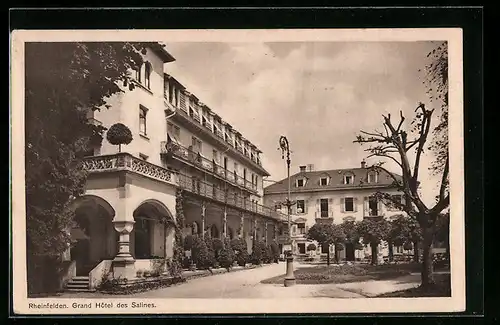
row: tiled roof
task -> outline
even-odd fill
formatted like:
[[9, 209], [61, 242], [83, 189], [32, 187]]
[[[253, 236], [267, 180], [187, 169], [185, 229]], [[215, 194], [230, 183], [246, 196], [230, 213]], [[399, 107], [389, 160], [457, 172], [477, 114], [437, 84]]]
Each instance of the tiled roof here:
[[[378, 178], [376, 183], [368, 183], [368, 174], [371, 170], [367, 168], [352, 168], [350, 169], [322, 170], [316, 171], [308, 171], [300, 172], [290, 176], [291, 188], [291, 192], [301, 192], [313, 190], [336, 190], [369, 188], [382, 187], [392, 186], [395, 180], [386, 172], [382, 170], [379, 171]], [[264, 188], [264, 193], [285, 193], [288, 189], [288, 182], [286, 178]], [[354, 182], [351, 184], [344, 184], [344, 175], [354, 175]], [[307, 179], [304, 187], [296, 187], [296, 179]], [[321, 185], [320, 180], [325, 177], [329, 178], [328, 185]], [[402, 180], [401, 175], [393, 174], [398, 180]]]

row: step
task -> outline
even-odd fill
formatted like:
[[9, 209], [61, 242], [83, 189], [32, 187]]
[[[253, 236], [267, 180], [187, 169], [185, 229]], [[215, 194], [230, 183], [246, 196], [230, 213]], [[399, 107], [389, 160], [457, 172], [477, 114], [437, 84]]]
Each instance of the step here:
[[73, 280], [89, 280], [89, 276], [76, 276], [71, 279]]
[[73, 279], [69, 280], [69, 282], [76, 283], [88, 283], [89, 281], [88, 277], [87, 279]]
[[66, 288], [65, 291], [70, 292], [94, 292], [97, 290], [92, 290], [87, 288], [83, 289], [85, 288]]
[[68, 283], [66, 287], [69, 288], [89, 288], [89, 285], [87, 284], [72, 284]]

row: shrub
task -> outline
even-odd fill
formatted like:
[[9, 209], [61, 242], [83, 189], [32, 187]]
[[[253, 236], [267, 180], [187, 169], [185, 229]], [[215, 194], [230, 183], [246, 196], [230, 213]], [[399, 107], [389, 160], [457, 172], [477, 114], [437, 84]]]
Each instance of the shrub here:
[[187, 235], [184, 239], [184, 250], [191, 250], [193, 246], [194, 240], [194, 236], [192, 235]]
[[209, 237], [206, 237], [205, 240], [204, 239], [207, 249], [207, 260], [208, 266], [206, 267], [216, 267], [216, 264], [218, 264], [216, 257], [213, 243], [213, 239]]
[[236, 256], [236, 260], [239, 266], [245, 266], [249, 261], [249, 256], [247, 248], [247, 244], [243, 238], [236, 238], [238, 239], [233, 239], [231, 242], [231, 246]]
[[121, 123], [116, 123], [111, 126], [107, 132], [106, 137], [109, 143], [113, 145], [118, 145], [119, 147], [119, 152], [121, 152], [121, 145], [124, 144], [129, 144], [133, 139], [132, 134], [129, 128], [123, 124]]
[[273, 261], [277, 263], [279, 261], [280, 255], [279, 245], [274, 241], [270, 244], [273, 256]]
[[265, 244], [262, 242], [258, 240], [254, 240], [253, 244], [252, 253], [250, 259], [252, 264], [257, 265], [258, 265], [262, 264], [265, 253]]
[[315, 244], [314, 243], [310, 243], [307, 247], [307, 251], [316, 251], [317, 248]]
[[232, 266], [235, 259], [235, 255], [228, 238], [226, 238], [223, 243], [222, 248], [219, 252], [218, 259], [220, 266], [229, 270]]
[[193, 242], [192, 253], [192, 257], [194, 262], [199, 269], [208, 269], [211, 265], [211, 259], [209, 255], [209, 251], [207, 247], [206, 242], [201, 238], [196, 238]]

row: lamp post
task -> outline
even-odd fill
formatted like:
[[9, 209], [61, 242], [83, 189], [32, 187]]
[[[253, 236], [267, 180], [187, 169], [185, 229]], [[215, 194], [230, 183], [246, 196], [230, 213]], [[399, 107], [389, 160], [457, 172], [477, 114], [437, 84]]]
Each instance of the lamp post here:
[[280, 148], [282, 152], [282, 159], [286, 159], [287, 169], [288, 189], [288, 193], [286, 201], [287, 211], [288, 233], [288, 243], [290, 246], [290, 251], [286, 255], [286, 275], [284, 281], [284, 286], [287, 287], [295, 285], [296, 281], [294, 276], [293, 265], [293, 257], [291, 249], [292, 244], [291, 235], [291, 207], [293, 204], [290, 199], [291, 184], [290, 183], [290, 163], [291, 165], [290, 155], [289, 142], [285, 136], [281, 136], [279, 140]]

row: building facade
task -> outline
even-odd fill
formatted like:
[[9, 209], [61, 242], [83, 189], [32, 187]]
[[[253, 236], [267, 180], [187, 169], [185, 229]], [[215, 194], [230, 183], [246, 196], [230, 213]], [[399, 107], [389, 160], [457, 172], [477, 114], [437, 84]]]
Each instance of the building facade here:
[[[291, 212], [294, 224], [291, 231], [293, 253], [297, 255], [307, 255], [307, 245], [314, 242], [308, 240], [306, 235], [310, 227], [317, 223], [341, 224], [345, 221], [360, 221], [366, 218], [390, 218], [406, 214], [402, 211], [386, 205], [373, 195], [378, 191], [390, 194], [401, 200], [403, 199], [402, 193], [393, 184], [394, 180], [390, 175], [382, 171], [378, 172], [367, 168], [364, 161], [359, 168], [332, 170], [323, 170], [315, 171], [312, 165], [300, 166], [299, 172], [290, 176], [291, 188], [291, 200], [295, 202]], [[275, 206], [276, 210], [285, 213], [287, 208], [282, 204], [286, 201], [288, 186], [288, 180], [284, 179], [264, 188], [264, 204]], [[343, 250], [339, 251], [339, 258], [346, 260], [356, 260], [364, 258], [365, 252], [370, 253], [369, 249], [356, 250], [353, 244], [346, 243]], [[334, 253], [334, 245], [327, 247], [321, 247], [315, 243], [317, 248], [316, 253], [326, 253], [327, 248]], [[387, 254], [386, 244], [381, 244], [380, 251]], [[403, 249], [397, 247], [397, 251]]]
[[104, 274], [109, 274], [115, 278], [135, 279], [137, 269], [149, 269], [153, 258], [171, 258], [173, 254], [176, 217], [176, 204], [181, 194], [185, 225], [182, 233], [214, 237], [245, 238], [249, 252], [254, 238], [270, 241], [277, 239], [278, 225], [284, 221], [281, 212], [263, 205], [263, 177], [270, 175], [261, 164], [261, 150], [192, 94], [174, 77], [164, 72], [175, 59], [159, 44], [151, 46], [143, 56], [144, 63], [139, 71], [132, 71], [135, 89], [115, 95], [107, 101], [111, 108], [89, 113], [89, 120], [107, 128], [116, 123], [122, 123], [132, 131], [133, 141], [120, 149], [105, 140], [91, 152], [83, 164], [88, 173], [85, 195], [75, 200], [74, 206], [78, 226], [71, 231], [75, 243], [63, 257], [72, 263], [68, 276], [88, 277], [89, 287], [96, 287]]

